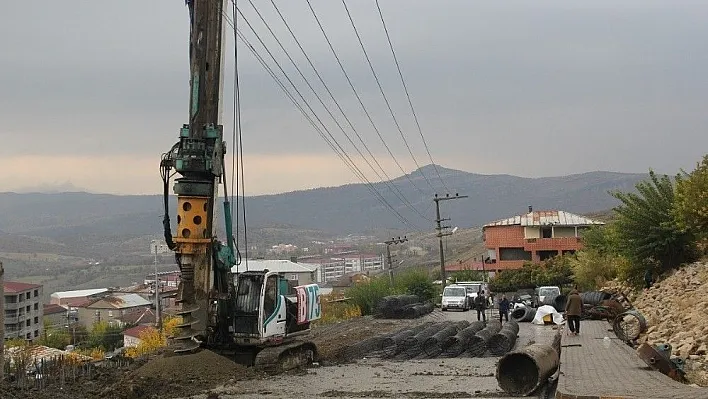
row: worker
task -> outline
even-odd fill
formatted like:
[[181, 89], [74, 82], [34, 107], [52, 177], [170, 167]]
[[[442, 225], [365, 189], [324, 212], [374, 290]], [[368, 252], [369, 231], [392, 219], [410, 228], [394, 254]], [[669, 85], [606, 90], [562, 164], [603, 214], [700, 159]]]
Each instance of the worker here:
[[484, 294], [484, 290], [480, 290], [475, 298], [475, 308], [477, 312], [477, 321], [482, 320], [486, 323], [486, 316], [487, 300]]
[[568, 296], [565, 308], [565, 313], [568, 323], [568, 325], [571, 335], [580, 335], [580, 319], [582, 312], [583, 306], [583, 302], [580, 296], [576, 285]]
[[510, 306], [510, 303], [505, 294], [503, 294], [500, 300], [498, 305], [499, 307], [499, 314], [500, 324], [502, 321], [502, 317], [507, 323], [508, 321], [508, 314]]
[[644, 276], [645, 284], [645, 289], [650, 289], [652, 285], [653, 281], [653, 277], [652, 268], [651, 266], [647, 266]]

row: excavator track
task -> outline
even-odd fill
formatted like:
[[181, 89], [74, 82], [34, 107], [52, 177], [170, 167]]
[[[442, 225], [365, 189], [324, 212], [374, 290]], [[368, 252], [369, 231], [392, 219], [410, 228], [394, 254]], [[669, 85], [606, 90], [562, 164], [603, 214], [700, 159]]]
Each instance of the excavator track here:
[[317, 350], [314, 343], [307, 341], [300, 341], [278, 346], [267, 347], [261, 350], [256, 356], [254, 362], [254, 368], [268, 373], [275, 374], [309, 365], [317, 360]]

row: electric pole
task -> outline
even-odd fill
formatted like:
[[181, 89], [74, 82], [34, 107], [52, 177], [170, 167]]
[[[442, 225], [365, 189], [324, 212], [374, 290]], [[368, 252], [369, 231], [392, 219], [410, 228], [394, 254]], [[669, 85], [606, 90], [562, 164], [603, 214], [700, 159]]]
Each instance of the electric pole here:
[[450, 194], [446, 194], [445, 197], [439, 196], [435, 194], [434, 200], [436, 207], [436, 226], [437, 236], [439, 240], [440, 264], [442, 288], [444, 289], [446, 285], [446, 276], [444, 252], [443, 237], [451, 235], [451, 232], [444, 231], [442, 230], [451, 227], [449, 226], [442, 226], [441, 222], [450, 220], [449, 218], [441, 219], [440, 210], [440, 201], [452, 200], [456, 199], [467, 198], [468, 196], [464, 195], [460, 196], [457, 192], [454, 196], [450, 196]]
[[160, 308], [159, 286], [158, 273], [158, 258], [157, 260], [158, 252], [158, 243], [155, 239], [153, 242], [154, 248], [154, 259], [155, 281], [155, 306], [156, 326], [161, 333], [162, 331], [162, 324]]
[[392, 256], [390, 250], [390, 245], [395, 244], [399, 244], [408, 241], [405, 235], [402, 239], [400, 236], [397, 238], [392, 238], [384, 242], [386, 244], [388, 269], [390, 284], [393, 285], [393, 269]]

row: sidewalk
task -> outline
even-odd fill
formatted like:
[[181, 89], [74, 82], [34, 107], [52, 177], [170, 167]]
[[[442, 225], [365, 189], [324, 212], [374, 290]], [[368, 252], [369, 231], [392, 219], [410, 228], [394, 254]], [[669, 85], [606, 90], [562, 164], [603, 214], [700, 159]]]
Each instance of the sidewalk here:
[[[588, 321], [581, 321], [581, 335], [575, 336], [563, 335], [561, 341], [561, 358], [560, 373], [555, 399], [613, 399], [638, 398], [655, 399], [682, 398], [689, 399], [708, 398], [708, 388], [694, 388], [675, 381], [658, 371], [650, 369], [637, 355], [635, 350], [617, 339], [606, 321]], [[609, 342], [603, 339], [606, 335], [611, 338]]]

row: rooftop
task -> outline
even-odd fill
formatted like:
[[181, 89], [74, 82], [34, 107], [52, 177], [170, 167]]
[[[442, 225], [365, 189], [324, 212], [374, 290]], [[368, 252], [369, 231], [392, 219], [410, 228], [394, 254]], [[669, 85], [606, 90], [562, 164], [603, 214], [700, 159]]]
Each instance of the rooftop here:
[[54, 304], [44, 304], [43, 307], [43, 312], [44, 316], [53, 314], [66, 313], [67, 309], [60, 305]]
[[89, 308], [95, 308], [104, 309], [108, 308], [113, 309], [125, 309], [135, 307], [151, 305], [151, 302], [137, 294], [131, 293], [126, 294], [119, 294], [107, 296], [87, 306]]
[[484, 227], [505, 226], [510, 226], [517, 225], [526, 227], [527, 226], [580, 226], [603, 225], [604, 222], [593, 220], [586, 217], [563, 211], [553, 210], [545, 211], [534, 211], [523, 215], [519, 215], [508, 218], [495, 221], [484, 225]]
[[231, 267], [233, 273], [245, 271], [247, 265], [247, 270], [252, 271], [261, 271], [267, 269], [272, 272], [285, 273], [296, 273], [315, 272], [319, 267], [319, 265], [313, 264], [293, 262], [289, 260], [268, 260], [259, 259], [255, 260], [248, 260], [241, 263], [240, 265]]
[[90, 289], [69, 291], [55, 292], [51, 294], [51, 297], [58, 298], [69, 298], [84, 297], [101, 294], [102, 293], [108, 292], [108, 288], [99, 288], [97, 289]]
[[141, 311], [130, 312], [124, 315], [119, 318], [122, 322], [129, 324], [135, 324], [139, 325], [144, 324], [155, 324], [156, 320], [155, 312], [151, 308], [147, 308]]
[[27, 283], [17, 282], [5, 281], [7, 282], [3, 282], [3, 288], [5, 293], [17, 293], [26, 291], [38, 288], [41, 288], [41, 285]]
[[140, 334], [149, 329], [153, 328], [153, 327], [145, 325], [140, 325], [133, 327], [123, 331], [123, 335], [126, 336], [134, 337], [139, 338]]

